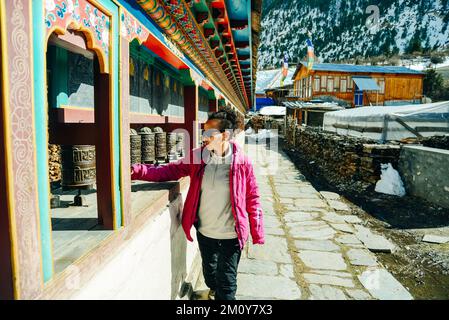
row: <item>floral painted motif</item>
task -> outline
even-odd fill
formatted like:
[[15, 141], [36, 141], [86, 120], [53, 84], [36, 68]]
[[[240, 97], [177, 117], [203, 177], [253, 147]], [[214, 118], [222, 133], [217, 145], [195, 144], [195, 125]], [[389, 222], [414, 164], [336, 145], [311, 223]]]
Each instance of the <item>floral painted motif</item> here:
[[147, 29], [140, 23], [130, 14], [126, 10], [122, 9], [120, 16], [120, 28], [121, 36], [125, 37], [129, 42], [137, 38], [141, 43], [147, 40], [149, 34], [149, 30]]
[[104, 72], [109, 72], [110, 31], [111, 33], [110, 18], [87, 0], [45, 0], [45, 22], [47, 29], [47, 35], [51, 32], [53, 32], [55, 27], [58, 27], [65, 30], [70, 23], [75, 23], [79, 28], [89, 30], [93, 39], [94, 47], [93, 49], [99, 50], [103, 56], [104, 68]]

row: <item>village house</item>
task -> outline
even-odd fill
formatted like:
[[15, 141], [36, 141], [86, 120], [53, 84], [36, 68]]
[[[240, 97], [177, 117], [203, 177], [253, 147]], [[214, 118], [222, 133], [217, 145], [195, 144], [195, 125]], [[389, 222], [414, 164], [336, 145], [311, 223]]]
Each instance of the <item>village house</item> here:
[[405, 67], [389, 66], [372, 66], [337, 64], [328, 64], [326, 63], [313, 65], [312, 69], [308, 71], [307, 64], [303, 62], [298, 65], [293, 77], [294, 86], [293, 90], [286, 99], [289, 101], [309, 101], [315, 99], [321, 99], [331, 97], [346, 103], [354, 107], [384, 105], [397, 105], [421, 103], [423, 96], [423, 83], [424, 73], [412, 70]]

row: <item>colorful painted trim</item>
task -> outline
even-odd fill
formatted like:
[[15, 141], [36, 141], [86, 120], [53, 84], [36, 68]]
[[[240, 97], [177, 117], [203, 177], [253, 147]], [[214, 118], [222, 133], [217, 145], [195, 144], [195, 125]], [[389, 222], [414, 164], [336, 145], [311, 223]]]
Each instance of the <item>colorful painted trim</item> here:
[[102, 72], [109, 73], [110, 36], [111, 26], [110, 17], [103, 12], [98, 8], [86, 0], [45, 0], [45, 23], [47, 30], [47, 38], [52, 32], [63, 33], [70, 27], [90, 34], [92, 43], [92, 49], [99, 54], [100, 63], [102, 67]]
[[121, 36], [128, 40], [128, 42], [132, 42], [136, 38], [139, 42], [141, 44], [146, 41], [149, 35], [149, 30], [142, 25], [138, 20], [127, 11], [123, 8], [121, 8], [120, 19], [120, 32]]

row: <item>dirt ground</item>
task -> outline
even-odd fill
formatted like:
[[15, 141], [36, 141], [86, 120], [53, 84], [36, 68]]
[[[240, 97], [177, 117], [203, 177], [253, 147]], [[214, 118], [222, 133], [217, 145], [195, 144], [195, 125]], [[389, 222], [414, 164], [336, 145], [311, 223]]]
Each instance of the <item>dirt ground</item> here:
[[373, 191], [360, 192], [348, 191], [329, 184], [322, 175], [318, 166], [303, 159], [296, 153], [285, 150], [299, 169], [318, 191], [330, 191], [337, 192], [345, 198], [355, 214], [364, 220], [368, 225], [395, 242], [398, 248], [393, 254], [376, 254], [379, 260], [403, 285], [407, 287], [415, 299], [449, 299], [449, 244], [430, 244], [421, 241], [425, 234], [449, 236], [449, 210], [436, 206], [416, 197], [408, 196], [401, 198], [377, 193]]

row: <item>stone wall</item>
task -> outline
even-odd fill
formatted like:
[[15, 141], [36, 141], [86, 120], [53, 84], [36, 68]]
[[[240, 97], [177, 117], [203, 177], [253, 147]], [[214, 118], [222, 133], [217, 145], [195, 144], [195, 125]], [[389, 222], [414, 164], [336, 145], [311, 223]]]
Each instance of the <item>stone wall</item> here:
[[400, 150], [400, 145], [396, 144], [378, 144], [374, 141], [365, 139], [337, 135], [332, 133], [328, 133], [321, 130], [309, 127], [296, 127], [292, 133], [291, 129], [295, 127], [289, 126], [290, 132], [286, 135], [288, 139], [287, 147], [295, 150], [299, 157], [308, 162], [314, 162], [329, 183], [344, 188], [355, 188], [360, 191], [373, 187], [380, 178], [381, 169], [381, 163], [391, 163], [397, 169]]
[[438, 149], [419, 146], [404, 146], [400, 152], [399, 171], [404, 181], [407, 192], [409, 194], [423, 198], [442, 207], [449, 208], [449, 150]]

